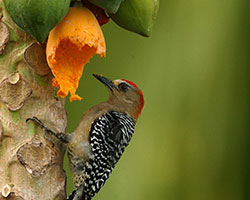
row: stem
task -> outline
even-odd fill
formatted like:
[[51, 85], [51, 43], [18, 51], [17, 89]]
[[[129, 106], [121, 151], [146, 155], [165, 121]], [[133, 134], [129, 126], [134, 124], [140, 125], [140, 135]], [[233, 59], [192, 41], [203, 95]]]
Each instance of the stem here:
[[61, 200], [66, 198], [66, 192], [65, 188], [66, 182], [65, 173], [63, 170], [63, 158], [66, 146], [54, 138], [46, 139], [42, 130], [32, 122], [25, 123], [25, 119], [35, 116], [42, 120], [47, 125], [52, 129], [58, 132], [65, 132], [67, 121], [66, 111], [64, 109], [64, 100], [56, 98], [56, 89], [51, 85], [53, 77], [48, 67], [45, 56], [45, 46], [37, 44], [31, 36], [17, 27], [7, 14], [4, 8], [3, 0], [0, 0], [0, 200], [4, 197], [10, 197], [14, 199], [22, 199], [29, 200], [33, 199], [40, 200]]

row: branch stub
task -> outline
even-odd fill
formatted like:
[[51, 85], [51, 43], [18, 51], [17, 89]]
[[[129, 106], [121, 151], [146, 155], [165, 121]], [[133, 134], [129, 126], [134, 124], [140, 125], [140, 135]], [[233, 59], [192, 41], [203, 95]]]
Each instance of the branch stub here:
[[26, 82], [26, 81], [21, 78], [20, 74], [16, 73], [3, 80], [0, 85], [0, 97], [4, 103], [5, 103], [9, 110], [14, 111], [16, 111], [20, 109], [23, 105], [25, 100], [31, 95], [32, 91], [31, 89]]
[[0, 55], [2, 55], [4, 51], [6, 45], [9, 40], [10, 34], [10, 33], [7, 26], [2, 22], [0, 20]]
[[28, 47], [25, 51], [24, 56], [24, 58], [30, 68], [38, 74], [42, 76], [44, 76], [50, 73], [50, 69], [47, 63], [46, 56], [46, 51], [44, 46], [36, 43], [34, 43]]

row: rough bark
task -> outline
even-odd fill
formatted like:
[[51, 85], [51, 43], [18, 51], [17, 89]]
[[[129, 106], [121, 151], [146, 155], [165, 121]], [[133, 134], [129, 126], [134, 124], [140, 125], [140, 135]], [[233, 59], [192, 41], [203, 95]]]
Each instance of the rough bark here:
[[67, 117], [64, 108], [64, 101], [56, 97], [56, 89], [52, 87], [51, 83], [53, 77], [46, 62], [45, 55], [45, 49], [43, 45], [38, 45], [29, 34], [19, 29], [7, 14], [4, 8], [3, 0], [0, 0], [0, 99], [0, 199], [50, 200], [55, 199], [65, 199], [66, 194], [65, 189], [66, 178], [62, 166], [65, 147], [55, 139], [46, 137], [41, 129], [32, 122], [25, 123], [25, 120], [30, 117], [36, 116], [51, 128], [59, 132], [64, 132], [67, 124]]

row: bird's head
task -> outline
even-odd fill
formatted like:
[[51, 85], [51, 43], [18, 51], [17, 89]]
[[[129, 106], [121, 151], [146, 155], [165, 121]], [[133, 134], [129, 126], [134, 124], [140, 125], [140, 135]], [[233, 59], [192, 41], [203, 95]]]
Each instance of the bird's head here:
[[137, 119], [141, 113], [144, 103], [144, 99], [142, 91], [137, 87], [137, 85], [130, 81], [123, 79], [113, 80], [113, 81], [106, 78], [100, 75], [92, 74], [96, 78], [106, 86], [108, 87], [109, 91], [110, 97], [108, 101], [112, 104], [116, 106], [120, 111], [128, 113], [133, 118]]

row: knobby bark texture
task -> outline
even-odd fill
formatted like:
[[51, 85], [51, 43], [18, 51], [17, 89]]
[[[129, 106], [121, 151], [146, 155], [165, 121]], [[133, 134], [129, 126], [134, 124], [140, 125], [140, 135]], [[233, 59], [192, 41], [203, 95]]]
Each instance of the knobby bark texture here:
[[51, 200], [56, 199], [60, 200], [65, 199], [66, 195], [65, 187], [66, 183], [66, 177], [63, 168], [63, 155], [65, 150], [65, 146], [53, 138], [44, 135], [43, 131], [30, 120], [27, 124], [25, 121], [28, 117], [36, 116], [42, 120], [48, 126], [58, 132], [64, 132], [67, 124], [67, 116], [64, 107], [64, 101], [56, 97], [56, 89], [52, 87], [51, 83], [53, 77], [47, 64], [45, 54], [45, 46], [37, 44], [31, 36], [27, 33], [18, 28], [5, 11], [3, 1], [4, 0], [0, 0], [0, 199]]

